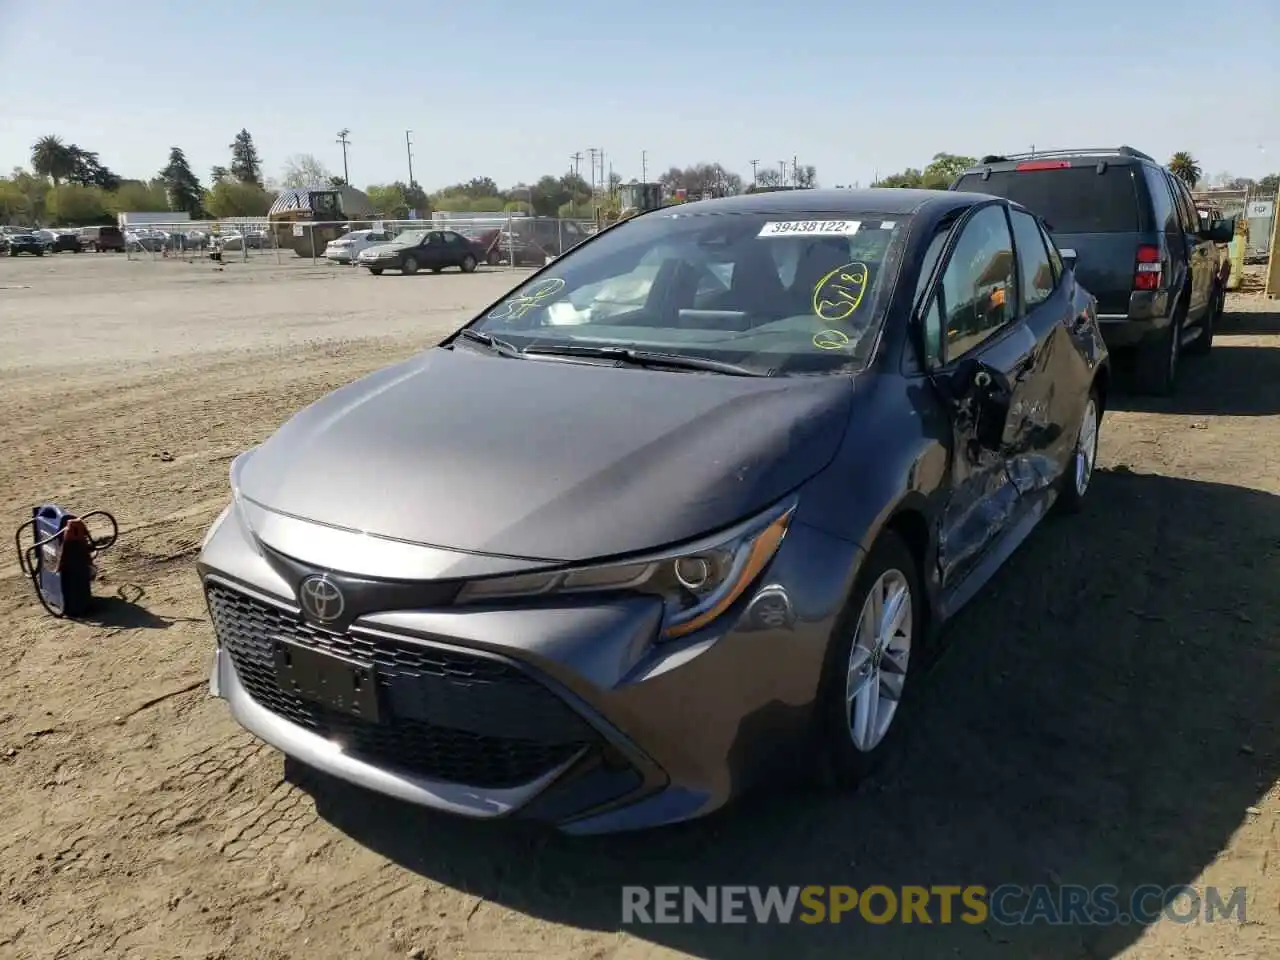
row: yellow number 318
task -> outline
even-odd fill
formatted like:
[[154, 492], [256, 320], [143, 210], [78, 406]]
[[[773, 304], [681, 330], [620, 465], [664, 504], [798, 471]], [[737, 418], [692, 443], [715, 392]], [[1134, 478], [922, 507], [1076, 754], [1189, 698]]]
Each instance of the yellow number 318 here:
[[868, 266], [859, 262], [853, 262], [837, 268], [826, 274], [814, 287], [812, 306], [814, 313], [823, 320], [829, 322], [841, 322], [848, 319], [856, 310], [860, 304], [865, 291], [868, 275]]

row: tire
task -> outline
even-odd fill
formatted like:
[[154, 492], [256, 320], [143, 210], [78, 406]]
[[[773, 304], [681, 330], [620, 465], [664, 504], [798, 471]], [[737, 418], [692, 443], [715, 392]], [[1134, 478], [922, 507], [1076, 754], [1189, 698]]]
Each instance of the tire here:
[[463, 258], [460, 268], [463, 273], [473, 273], [477, 267], [477, 262], [475, 257], [469, 254]]
[[1226, 291], [1221, 287], [1216, 287], [1215, 295], [1201, 323], [1201, 333], [1192, 343], [1187, 346], [1186, 351], [1189, 355], [1204, 356], [1211, 352], [1217, 324], [1224, 312]]
[[[891, 750], [914, 689], [914, 677], [923, 665], [926, 610], [915, 557], [898, 535], [888, 530], [881, 535], [864, 564], [849, 601], [830, 639], [819, 696], [820, 738], [827, 771], [838, 786], [849, 787], [868, 777]], [[884, 643], [873, 643], [868, 631], [872, 593], [883, 599], [886, 588], [891, 597], [905, 587], [908, 620]], [[848, 690], [859, 674], [864, 692], [850, 702]], [[863, 663], [862, 671], [856, 670], [855, 658]], [[889, 691], [897, 694], [897, 701], [885, 696]], [[868, 722], [872, 711], [876, 714], [874, 723]], [[893, 664], [894, 670], [884, 670], [885, 664]], [[862, 744], [856, 743], [862, 727]]]
[[382, 276], [384, 268], [378, 267], [370, 267], [368, 269], [370, 274], [374, 276]]
[[496, 266], [500, 265], [502, 259], [500, 254], [494, 250], [490, 250], [487, 255], [486, 262], [489, 266]]
[[402, 262], [401, 269], [402, 274], [407, 275], [415, 275], [419, 268], [418, 260], [410, 255], [404, 258]]
[[1181, 334], [1186, 314], [1186, 302], [1184, 298], [1176, 308], [1171, 323], [1162, 331], [1161, 335], [1138, 347], [1135, 368], [1135, 388], [1138, 393], [1153, 396], [1170, 396], [1175, 392], [1179, 367], [1181, 347]]
[[430, 268], [432, 274], [440, 274], [443, 268], [438, 266], [434, 266]]
[[1096, 386], [1091, 388], [1085, 411], [1077, 430], [1077, 439], [1069, 464], [1062, 476], [1057, 505], [1065, 513], [1078, 513], [1089, 490], [1096, 465], [1096, 460], [1101, 423], [1102, 405]]
[[39, 249], [34, 252], [37, 257], [42, 257], [45, 255], [45, 251], [43, 249]]

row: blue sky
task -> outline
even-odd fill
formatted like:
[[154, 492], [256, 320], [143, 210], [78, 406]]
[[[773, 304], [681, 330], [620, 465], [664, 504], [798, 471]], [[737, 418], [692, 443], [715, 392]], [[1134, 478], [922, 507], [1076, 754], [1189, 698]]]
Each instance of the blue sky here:
[[623, 178], [639, 177], [643, 150], [651, 173], [697, 161], [719, 161], [749, 177], [751, 159], [815, 164], [821, 184], [851, 183], [924, 163], [937, 151], [975, 154], [1052, 146], [1130, 144], [1164, 159], [1179, 148], [1192, 151], [1207, 174], [1261, 175], [1280, 168], [1280, 2], [1239, 0], [1218, 12], [1209, 4], [1074, 0], [1064, 3], [916, 0], [871, 4], [832, 0], [762, 4], [660, 0], [622, 5], [564, 0], [379, 3], [279, 0], [68, 2], [0, 0], [0, 171], [28, 162], [31, 142], [48, 132], [100, 153], [102, 161], [124, 176], [149, 176], [164, 165], [170, 145], [182, 146], [199, 176], [228, 161], [228, 144], [242, 126], [253, 134], [268, 176], [277, 176], [290, 154], [309, 153], [340, 173], [339, 128], [351, 128], [350, 173], [355, 186], [407, 178], [404, 130], [415, 131], [414, 176], [429, 189], [483, 174], [504, 185], [569, 168], [571, 153], [598, 146]]

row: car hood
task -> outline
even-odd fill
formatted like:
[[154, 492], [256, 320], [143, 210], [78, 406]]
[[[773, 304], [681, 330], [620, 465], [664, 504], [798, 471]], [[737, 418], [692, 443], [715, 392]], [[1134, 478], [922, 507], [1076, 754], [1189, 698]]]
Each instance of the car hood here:
[[762, 510], [828, 465], [843, 439], [854, 386], [848, 376], [752, 378], [498, 357], [463, 348], [438, 348], [345, 386], [300, 412], [246, 459], [238, 475], [240, 494], [263, 507], [326, 525], [467, 552], [573, 563], [647, 550], [707, 534]]

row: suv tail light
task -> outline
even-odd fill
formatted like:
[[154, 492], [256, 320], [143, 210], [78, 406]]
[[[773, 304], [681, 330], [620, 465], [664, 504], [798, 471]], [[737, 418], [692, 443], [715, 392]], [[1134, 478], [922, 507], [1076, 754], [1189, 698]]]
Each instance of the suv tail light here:
[[1135, 272], [1133, 284], [1135, 290], [1144, 291], [1158, 290], [1161, 284], [1162, 266], [1160, 260], [1160, 251], [1158, 247], [1153, 245], [1140, 245], [1137, 250]]

